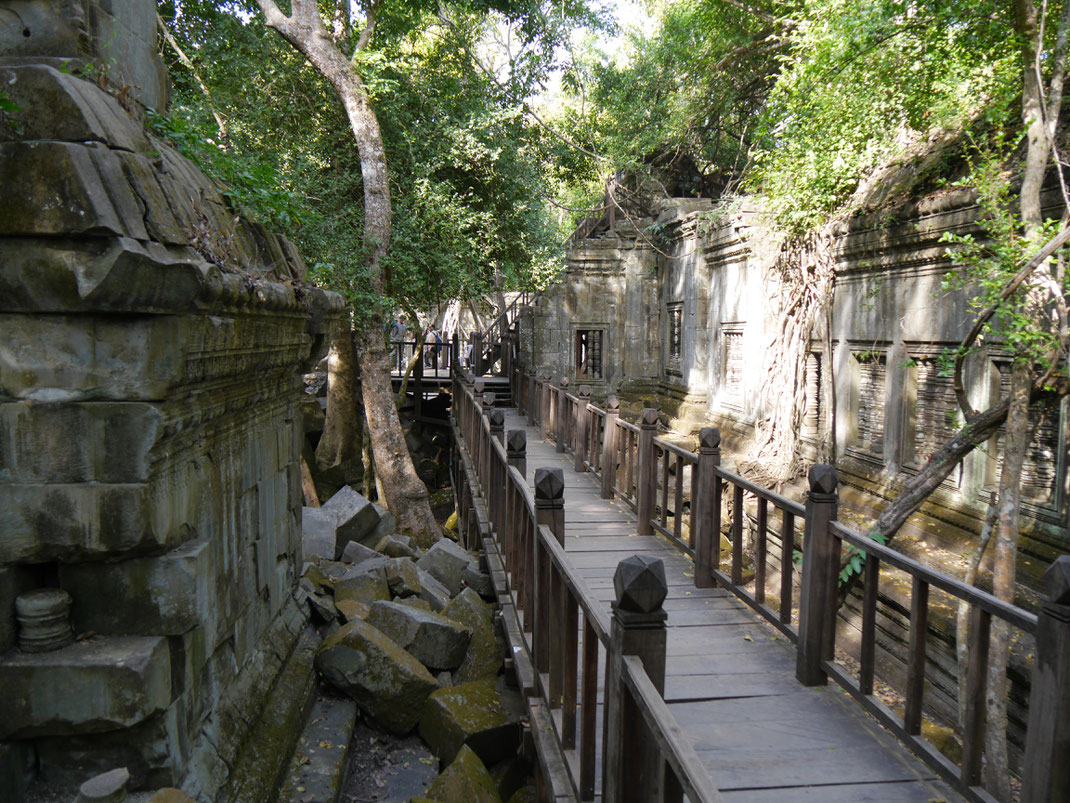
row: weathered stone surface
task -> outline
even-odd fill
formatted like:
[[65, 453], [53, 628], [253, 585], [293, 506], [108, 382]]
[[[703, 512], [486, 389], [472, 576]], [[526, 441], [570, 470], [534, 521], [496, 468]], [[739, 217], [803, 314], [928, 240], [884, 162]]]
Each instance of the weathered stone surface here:
[[401, 537], [396, 536], [386, 536], [379, 541], [375, 547], [375, 551], [390, 557], [399, 558], [407, 558], [412, 557], [416, 554], [416, 550], [410, 545], [408, 538]]
[[462, 587], [462, 578], [465, 569], [472, 560], [472, 556], [457, 544], [447, 539], [442, 539], [435, 543], [422, 558], [417, 561], [417, 566], [430, 574], [438, 580], [448, 589], [451, 596], [458, 594]]
[[489, 575], [478, 570], [478, 566], [474, 561], [464, 568], [462, 575], [462, 581], [465, 586], [472, 589], [478, 593], [482, 598], [490, 600], [495, 598], [495, 593], [493, 583]]
[[521, 735], [518, 717], [505, 706], [493, 680], [479, 680], [435, 691], [427, 698], [420, 721], [420, 735], [444, 763], [451, 761], [465, 745], [474, 750], [484, 763], [493, 764], [516, 753]]
[[401, 604], [409, 606], [419, 610], [428, 611], [432, 610], [430, 603], [423, 599], [418, 597], [408, 597], [406, 598], [399, 598], [395, 601]]
[[197, 803], [194, 799], [185, 793], [178, 789], [173, 787], [168, 787], [156, 791], [149, 800], [149, 803]]
[[386, 578], [384, 569], [380, 568], [376, 570], [349, 575], [335, 582], [334, 587], [334, 596], [336, 603], [351, 600], [367, 603], [390, 599], [390, 589]]
[[508, 803], [534, 803], [538, 800], [536, 789], [533, 785], [527, 785], [520, 788], [509, 797]]
[[390, 565], [386, 566], [385, 573], [390, 591], [393, 596], [403, 598], [417, 595], [422, 591], [419, 578], [419, 571], [414, 562], [404, 556], [393, 559]]
[[30, 570], [25, 567], [11, 566], [0, 566], [0, 656], [15, 644], [17, 628], [14, 603], [18, 595], [36, 586], [36, 582]]
[[121, 803], [126, 800], [126, 786], [130, 779], [130, 772], [124, 767], [106, 772], [89, 779], [80, 786], [76, 803]]
[[470, 628], [472, 632], [471, 640], [463, 661], [453, 675], [456, 683], [465, 683], [476, 680], [496, 677], [503, 665], [502, 654], [493, 630], [493, 612], [490, 606], [482, 600], [472, 588], [466, 588], [445, 607], [443, 615]]
[[428, 787], [427, 798], [442, 803], [455, 803], [460, 800], [469, 803], [502, 803], [493, 780], [484, 764], [476, 754], [466, 747], [462, 747], [450, 765]]
[[379, 514], [371, 502], [348, 486], [344, 486], [319, 509], [335, 517], [337, 532], [335, 559], [341, 556], [346, 544], [351, 541], [360, 541], [373, 532], [380, 521]]
[[420, 598], [426, 600], [433, 611], [440, 612], [444, 609], [451, 599], [450, 591], [431, 574], [418, 568], [418, 576], [421, 589]]
[[495, 782], [498, 793], [502, 800], [508, 800], [520, 789], [525, 785], [531, 775], [532, 769], [530, 763], [518, 755], [508, 758], [497, 764], [490, 769], [491, 775]]
[[463, 661], [471, 635], [467, 627], [436, 613], [393, 602], [376, 602], [371, 607], [367, 621], [387, 635], [431, 670], [455, 669]]
[[368, 603], [353, 599], [349, 599], [336, 602], [336, 608], [346, 623], [356, 619], [365, 619], [370, 611], [370, 606]]
[[373, 507], [380, 517], [379, 523], [375, 527], [375, 528], [364, 540], [365, 545], [372, 546], [379, 543], [383, 538], [392, 535], [396, 532], [396, 517], [386, 508], [380, 505], [373, 503]]
[[72, 615], [76, 630], [125, 635], [173, 635], [186, 632], [201, 624], [210, 624], [210, 640], [214, 639], [219, 613], [216, 609], [219, 562], [206, 539], [185, 544], [161, 556], [110, 563], [61, 564], [59, 571], [60, 583], [73, 597]]
[[167, 708], [171, 698], [171, 668], [166, 638], [99, 637], [75, 643], [56, 651], [32, 654], [12, 653], [0, 663], [0, 687], [5, 691], [0, 697], [0, 739], [99, 732], [132, 726]]
[[339, 611], [333, 599], [327, 596], [313, 593], [308, 596], [307, 601], [312, 618], [315, 623], [324, 624], [338, 621], [339, 615]]
[[375, 550], [365, 546], [358, 542], [350, 542], [345, 546], [340, 561], [356, 565], [373, 558], [379, 557], [379, 553]]
[[62, 648], [73, 642], [74, 638], [70, 621], [71, 596], [64, 590], [55, 588], [40, 588], [24, 593], [15, 599], [15, 609], [19, 627], [18, 642], [20, 651], [28, 653], [44, 652]]
[[423, 665], [379, 630], [363, 621], [357, 620], [346, 625], [325, 640], [316, 654], [315, 665], [328, 682], [354, 699], [366, 713], [391, 732], [401, 734], [410, 732], [418, 721], [426, 698], [438, 685]]
[[302, 545], [304, 557], [317, 556], [333, 561], [336, 557], [337, 539], [337, 519], [333, 513], [322, 508], [302, 507]]

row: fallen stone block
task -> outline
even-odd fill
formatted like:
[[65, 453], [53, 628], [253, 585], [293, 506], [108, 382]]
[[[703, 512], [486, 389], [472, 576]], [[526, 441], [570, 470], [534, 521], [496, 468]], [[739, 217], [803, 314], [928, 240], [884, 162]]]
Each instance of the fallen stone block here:
[[493, 610], [472, 588], [466, 588], [445, 607], [441, 614], [470, 628], [472, 635], [464, 660], [454, 673], [454, 683], [461, 684], [476, 680], [496, 677], [503, 666], [503, 657], [493, 629]]
[[302, 507], [302, 543], [303, 553], [306, 558], [314, 555], [330, 560], [334, 560], [336, 556], [337, 526], [336, 516], [322, 508]]
[[344, 562], [356, 565], [373, 558], [379, 557], [379, 553], [375, 550], [365, 546], [358, 542], [349, 542], [345, 547], [342, 554], [341, 559]]
[[462, 580], [465, 586], [474, 590], [484, 599], [493, 600], [496, 596], [492, 580], [489, 574], [479, 571], [475, 562], [473, 562], [466, 567], [462, 574]]
[[335, 603], [352, 600], [370, 604], [377, 601], [390, 599], [390, 590], [383, 568], [354, 574], [353, 576], [346, 576], [334, 583], [334, 595]]
[[420, 610], [428, 611], [432, 611], [430, 604], [425, 600], [419, 597], [409, 597], [405, 598], [399, 598], [394, 601]]
[[392, 596], [404, 598], [418, 595], [422, 589], [420, 584], [419, 571], [414, 563], [407, 558], [401, 557], [392, 560], [391, 564], [386, 567], [385, 576]]
[[495, 782], [498, 793], [502, 800], [508, 800], [526, 784], [532, 773], [532, 768], [528, 761], [518, 755], [506, 759], [491, 768], [490, 773]]
[[441, 539], [435, 543], [417, 563], [418, 567], [432, 575], [448, 589], [452, 597], [461, 591], [463, 573], [472, 560], [472, 556], [457, 544], [447, 539]]
[[373, 503], [373, 507], [380, 517], [380, 520], [373, 531], [363, 540], [365, 545], [372, 546], [379, 543], [383, 538], [392, 535], [396, 532], [396, 517], [386, 508]]
[[380, 522], [380, 515], [371, 502], [348, 486], [344, 486], [319, 509], [334, 516], [337, 530], [335, 559], [340, 558], [345, 547], [351, 541], [361, 541], [372, 533]]
[[437, 690], [427, 697], [420, 720], [420, 735], [444, 764], [449, 762], [466, 746], [472, 749], [485, 764], [493, 764], [515, 754], [520, 744], [521, 732], [518, 714], [507, 709], [493, 680], [480, 680]]
[[410, 539], [394, 535], [382, 538], [376, 546], [375, 551], [389, 557], [400, 558], [398, 557], [410, 558], [415, 556], [416, 550], [409, 544]]
[[311, 615], [314, 622], [321, 624], [337, 621], [339, 617], [339, 613], [335, 603], [331, 598], [320, 594], [313, 593], [308, 595], [307, 600]]
[[493, 779], [484, 764], [472, 750], [463, 746], [453, 761], [427, 788], [427, 799], [444, 803], [455, 803], [460, 800], [469, 803], [501, 803]]
[[167, 708], [171, 701], [171, 669], [167, 639], [160, 637], [94, 637], [51, 652], [9, 654], [0, 665], [0, 739], [92, 733], [130, 727]]
[[361, 620], [354, 620], [324, 640], [316, 654], [315, 666], [330, 684], [355, 700], [362, 710], [387, 730], [399, 735], [407, 734], [416, 726], [428, 695], [438, 687], [435, 679], [420, 662], [375, 627]]
[[453, 669], [459, 666], [464, 659], [470, 639], [470, 630], [465, 626], [431, 611], [425, 611], [395, 602], [377, 602], [372, 605], [367, 619], [368, 623], [376, 627], [405, 649], [425, 666], [435, 670]]
[[354, 599], [338, 601], [336, 605], [339, 612], [347, 624], [355, 619], [365, 619], [370, 610], [370, 604]]
[[444, 609], [451, 599], [451, 595], [446, 587], [430, 574], [418, 568], [418, 576], [421, 589], [420, 598], [426, 600], [433, 611], [440, 612]]

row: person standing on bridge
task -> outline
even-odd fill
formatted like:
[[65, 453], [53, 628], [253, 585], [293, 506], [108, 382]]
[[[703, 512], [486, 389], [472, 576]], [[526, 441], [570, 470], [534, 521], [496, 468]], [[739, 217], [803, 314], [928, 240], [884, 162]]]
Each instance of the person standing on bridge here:
[[395, 349], [396, 361], [396, 367], [399, 372], [404, 371], [404, 343], [407, 333], [407, 327], [401, 315], [391, 324], [389, 333], [392, 347]]

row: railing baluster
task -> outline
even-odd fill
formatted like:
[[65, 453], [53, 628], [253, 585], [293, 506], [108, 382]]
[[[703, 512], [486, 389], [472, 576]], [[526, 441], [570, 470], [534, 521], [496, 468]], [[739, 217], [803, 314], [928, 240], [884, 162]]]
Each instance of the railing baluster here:
[[742, 569], [743, 547], [742, 541], [743, 523], [743, 506], [744, 492], [742, 486], [733, 485], [733, 508], [731, 538], [732, 546], [731, 580], [733, 584], [738, 585], [742, 584]]
[[619, 429], [617, 422], [619, 415], [619, 400], [614, 396], [607, 401], [606, 410], [606, 415], [603, 434], [602, 483], [600, 496], [604, 499], [612, 499], [616, 488], [619, 459]]
[[683, 458], [676, 454], [675, 465], [676, 471], [674, 501], [674, 525], [673, 529], [674, 535], [679, 542], [682, 530], [683, 508], [683, 483], [684, 467]]
[[925, 673], [925, 654], [928, 606], [929, 584], [915, 575], [913, 582], [909, 639], [909, 647], [904, 726], [907, 734], [916, 735], [921, 733]]
[[860, 657], [860, 692], [865, 695], [873, 695], [874, 683], [876, 628], [876, 611], [878, 595], [879, 571], [879, 561], [871, 554], [867, 554], [865, 562]]
[[549, 682], [548, 699], [551, 709], [560, 707], [562, 703], [563, 678], [564, 670], [563, 659], [564, 655], [563, 642], [565, 631], [564, 602], [565, 590], [559, 570], [551, 560], [547, 568], [550, 580], [548, 604], [551, 631], [549, 639], [549, 653], [548, 658]]
[[755, 598], [757, 603], [764, 604], [766, 597], [765, 585], [766, 581], [767, 545], [767, 526], [768, 504], [766, 498], [759, 498], [757, 509], [757, 534], [755, 558]]
[[669, 506], [668, 502], [669, 498], [669, 474], [670, 456], [668, 450], [657, 447], [660, 452], [660, 460], [662, 465], [661, 478], [661, 510], [660, 523], [663, 528], [667, 528]]
[[564, 646], [562, 658], [563, 682], [563, 709], [562, 713], [563, 747], [568, 750], [576, 747], [577, 697], [578, 650], [579, 628], [578, 618], [579, 610], [578, 602], [569, 589], [563, 585], [562, 592], [564, 596], [563, 603], [564, 615], [563, 630]]
[[972, 786], [981, 784], [981, 773], [985, 726], [986, 704], [985, 699], [990, 640], [991, 614], [977, 606], [973, 606], [970, 613], [970, 629], [968, 639], [968, 658], [966, 684], [965, 719], [963, 726], [963, 755], [961, 777], [964, 784]]
[[791, 624], [791, 617], [793, 597], [794, 548], [795, 540], [795, 515], [784, 509], [782, 520], [781, 543], [781, 599], [779, 617], [780, 623]]
[[580, 795], [582, 800], [590, 800], [594, 799], [596, 762], [596, 718], [598, 702], [598, 660], [599, 642], [594, 628], [585, 615], [583, 621], [582, 653], [583, 657], [580, 728]]

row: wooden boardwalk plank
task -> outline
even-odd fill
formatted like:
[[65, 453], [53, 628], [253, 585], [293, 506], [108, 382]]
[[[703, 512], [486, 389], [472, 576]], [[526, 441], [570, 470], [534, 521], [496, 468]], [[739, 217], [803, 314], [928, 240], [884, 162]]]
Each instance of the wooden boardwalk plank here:
[[[573, 456], [559, 453], [511, 410], [506, 410], [505, 429], [528, 429], [527, 478], [531, 485], [537, 467], [562, 468], [565, 480], [565, 549], [574, 568], [607, 611], [614, 596], [612, 580], [618, 561], [637, 553], [662, 558], [670, 591], [663, 607], [669, 612], [665, 695], [669, 707], [727, 801], [734, 803], [787, 803], [791, 801], [919, 801], [949, 801], [962, 799], [934, 777], [934, 773], [835, 687], [805, 688], [795, 680], [795, 648], [725, 589], [696, 589], [692, 561], [660, 536], [638, 536], [635, 514], [621, 500], [601, 500], [599, 477], [573, 471]], [[606, 656], [600, 647], [600, 690]]]

